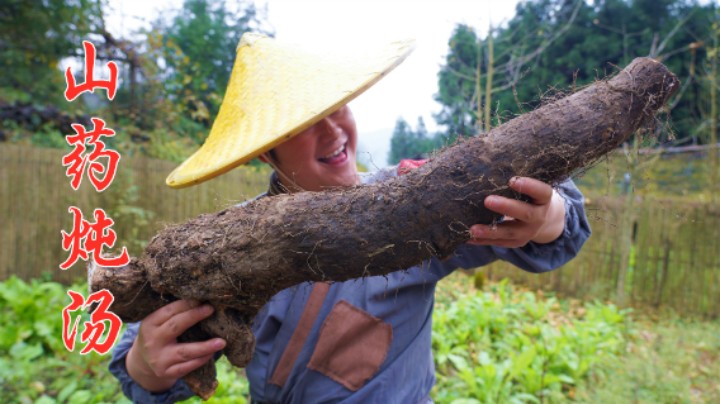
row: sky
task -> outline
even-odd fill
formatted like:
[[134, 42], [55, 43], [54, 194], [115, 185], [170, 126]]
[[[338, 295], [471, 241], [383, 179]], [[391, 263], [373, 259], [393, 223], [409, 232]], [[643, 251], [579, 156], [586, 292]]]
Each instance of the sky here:
[[[490, 25], [497, 26], [506, 22], [514, 15], [516, 0], [335, 0], [314, 0], [310, 1], [290, 0], [255, 0], [259, 7], [266, 6], [268, 25], [274, 30], [276, 38], [298, 43], [324, 41], [331, 50], [335, 46], [350, 46], [367, 42], [377, 43], [413, 37], [416, 41], [415, 50], [407, 60], [365, 93], [349, 104], [355, 116], [359, 134], [359, 159], [373, 168], [386, 167], [392, 131], [398, 118], [402, 117], [414, 127], [418, 117], [422, 116], [429, 131], [433, 132], [437, 129], [432, 115], [440, 110], [440, 106], [432, 99], [437, 90], [437, 74], [447, 53], [447, 43], [455, 26], [460, 23], [472, 25], [482, 37]], [[121, 35], [148, 24], [160, 13], [181, 6], [183, 0], [114, 0], [109, 7], [106, 23], [113, 34]]]

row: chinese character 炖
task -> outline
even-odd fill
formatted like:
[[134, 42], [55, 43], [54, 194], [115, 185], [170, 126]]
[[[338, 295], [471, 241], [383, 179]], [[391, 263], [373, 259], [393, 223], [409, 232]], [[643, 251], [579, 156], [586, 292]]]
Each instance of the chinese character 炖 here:
[[72, 266], [78, 259], [87, 260], [91, 254], [98, 265], [109, 267], [119, 267], [129, 264], [129, 256], [126, 247], [123, 247], [121, 255], [113, 258], [104, 258], [102, 255], [103, 246], [113, 247], [116, 240], [116, 234], [111, 228], [114, 223], [112, 219], [107, 217], [103, 209], [94, 209], [95, 223], [91, 223], [85, 220], [80, 209], [74, 206], [70, 206], [67, 210], [73, 214], [73, 227], [70, 233], [61, 230], [62, 238], [62, 246], [65, 251], [70, 251], [70, 255], [67, 260], [60, 265], [61, 269], [66, 270]]

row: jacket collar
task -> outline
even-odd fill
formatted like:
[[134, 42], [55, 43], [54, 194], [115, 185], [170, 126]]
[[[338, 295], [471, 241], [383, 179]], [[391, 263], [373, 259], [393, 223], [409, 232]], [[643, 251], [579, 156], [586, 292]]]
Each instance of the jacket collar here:
[[271, 175], [270, 180], [268, 191], [266, 192], [266, 196], [273, 196], [281, 194], [288, 193], [287, 189], [279, 180], [277, 173], [274, 170]]

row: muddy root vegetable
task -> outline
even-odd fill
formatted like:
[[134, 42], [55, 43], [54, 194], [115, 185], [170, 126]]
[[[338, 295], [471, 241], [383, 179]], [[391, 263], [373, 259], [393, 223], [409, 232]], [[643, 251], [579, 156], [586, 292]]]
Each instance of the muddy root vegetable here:
[[[498, 216], [484, 207], [483, 200], [491, 194], [520, 198], [506, 185], [512, 176], [532, 177], [548, 183], [557, 183], [613, 150], [638, 129], [652, 121], [657, 111], [679, 87], [678, 79], [661, 64], [651, 59], [638, 58], [610, 80], [600, 81], [578, 92], [518, 117], [479, 137], [468, 140], [445, 150], [423, 166], [404, 176], [380, 183], [343, 189], [274, 196], [198, 217], [183, 224], [167, 228], [152, 239], [142, 256], [120, 270], [98, 268], [92, 273], [92, 290], [107, 288], [115, 295], [115, 302], [110, 309], [127, 321], [137, 321], [169, 301], [182, 298], [207, 302], [215, 307], [215, 314], [200, 324], [200, 332], [184, 339], [193, 340], [218, 336], [229, 340], [224, 352], [235, 366], [244, 366], [251, 360], [254, 339], [248, 327], [258, 310], [277, 292], [299, 283], [309, 281], [341, 281], [406, 269], [433, 256], [446, 257], [470, 238], [469, 227], [477, 223], [492, 223]], [[206, 398], [214, 392], [214, 366], [212, 362], [186, 377], [197, 394]]]

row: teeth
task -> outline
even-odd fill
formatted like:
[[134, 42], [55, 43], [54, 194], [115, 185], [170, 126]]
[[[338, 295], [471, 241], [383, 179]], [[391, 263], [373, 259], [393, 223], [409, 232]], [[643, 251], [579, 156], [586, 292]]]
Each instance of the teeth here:
[[345, 146], [344, 144], [339, 147], [339, 148], [328, 155], [322, 157], [322, 159], [329, 159], [335, 157], [340, 154], [343, 150]]

